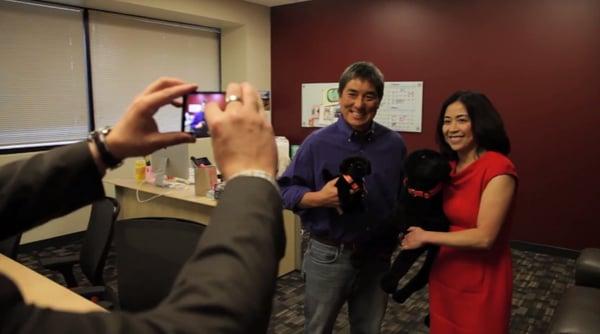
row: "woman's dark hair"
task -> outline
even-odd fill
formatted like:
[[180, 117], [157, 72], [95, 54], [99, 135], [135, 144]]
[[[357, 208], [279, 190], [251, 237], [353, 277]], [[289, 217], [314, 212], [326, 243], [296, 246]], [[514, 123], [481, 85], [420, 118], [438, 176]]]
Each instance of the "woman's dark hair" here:
[[339, 79], [338, 93], [341, 97], [344, 88], [348, 82], [354, 79], [358, 79], [368, 81], [374, 86], [379, 100], [382, 100], [384, 89], [384, 79], [382, 73], [372, 62], [360, 61], [352, 64], [346, 68]]
[[452, 160], [457, 160], [457, 153], [452, 150], [445, 140], [442, 130], [446, 110], [449, 105], [458, 101], [464, 105], [468, 113], [471, 123], [474, 139], [478, 150], [482, 150], [495, 151], [507, 155], [510, 153], [510, 142], [505, 130], [503, 122], [499, 114], [489, 99], [484, 94], [471, 91], [457, 91], [447, 98], [441, 108], [436, 129], [436, 141], [442, 154]]

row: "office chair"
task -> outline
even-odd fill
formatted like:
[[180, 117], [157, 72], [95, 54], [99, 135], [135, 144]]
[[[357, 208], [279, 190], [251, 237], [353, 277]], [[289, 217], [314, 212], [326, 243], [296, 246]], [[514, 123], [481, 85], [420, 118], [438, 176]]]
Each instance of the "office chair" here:
[[127, 311], [142, 311], [152, 308], [162, 301], [169, 293], [176, 277], [183, 265], [193, 253], [204, 230], [205, 225], [183, 219], [149, 217], [145, 218], [134, 218], [117, 221], [115, 225], [115, 240], [118, 296], [120, 309]]
[[21, 233], [18, 234], [2, 240], [0, 240], [0, 253], [10, 258], [15, 259], [16, 259], [21, 238]]
[[[109, 302], [102, 303], [98, 303], [105, 307], [111, 308], [115, 299], [113, 293], [106, 285], [104, 281], [103, 272], [107, 256], [111, 243], [114, 223], [120, 210], [120, 205], [114, 198], [106, 197], [93, 203], [87, 229], [85, 232], [81, 248], [80, 253], [75, 255], [41, 258], [40, 262], [43, 267], [52, 270], [60, 272], [63, 276], [69, 288], [83, 296], [94, 301], [104, 300]], [[81, 270], [93, 287], [79, 287], [74, 275], [73, 264], [80, 263]]]

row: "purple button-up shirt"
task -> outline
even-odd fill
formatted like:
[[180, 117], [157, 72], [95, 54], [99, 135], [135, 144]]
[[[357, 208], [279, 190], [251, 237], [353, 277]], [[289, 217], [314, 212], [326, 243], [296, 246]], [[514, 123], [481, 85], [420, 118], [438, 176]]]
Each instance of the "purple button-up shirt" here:
[[[281, 190], [284, 206], [300, 215], [304, 229], [315, 235], [327, 236], [332, 239], [342, 241], [362, 241], [370, 238], [368, 233], [372, 225], [390, 216], [397, 200], [403, 176], [403, 160], [406, 154], [406, 147], [403, 140], [399, 134], [375, 122], [366, 134], [359, 134], [352, 129], [349, 124], [341, 118], [335, 123], [314, 132], [305, 139], [288, 168], [278, 180]], [[362, 156], [371, 162], [371, 174], [365, 178], [367, 193], [365, 202], [366, 212], [362, 213], [337, 216], [333, 208], [320, 208], [300, 209], [298, 206], [305, 193], [321, 190], [326, 182], [323, 178], [323, 170], [326, 169], [334, 175], [339, 174], [339, 165], [346, 158], [352, 156]]]

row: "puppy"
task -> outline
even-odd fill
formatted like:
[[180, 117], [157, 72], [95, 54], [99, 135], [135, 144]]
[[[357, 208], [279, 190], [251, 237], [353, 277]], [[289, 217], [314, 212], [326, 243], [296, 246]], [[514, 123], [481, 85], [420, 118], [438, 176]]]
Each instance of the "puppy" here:
[[[363, 201], [367, 192], [364, 178], [371, 173], [371, 166], [369, 161], [363, 157], [353, 156], [343, 160], [339, 167], [339, 177], [335, 184], [338, 190], [338, 195], [340, 202], [340, 209], [339, 214], [356, 212], [360, 211], [364, 211], [364, 205]], [[324, 182], [336, 178], [326, 169], [322, 171]]]
[[[399, 232], [406, 233], [409, 226], [417, 226], [430, 231], [448, 231], [449, 223], [443, 211], [442, 204], [442, 195], [441, 191], [443, 183], [449, 180], [450, 167], [448, 161], [441, 156], [438, 152], [426, 149], [422, 149], [411, 153], [405, 161], [405, 178], [398, 205], [393, 216], [387, 223], [392, 226], [396, 226]], [[395, 302], [402, 303], [413, 293], [424, 287], [427, 283], [431, 267], [439, 248], [433, 245], [427, 245], [417, 249], [401, 251], [394, 261], [389, 272], [385, 274], [381, 281], [381, 286], [383, 290], [392, 295]], [[423, 252], [428, 252], [425, 261], [419, 272], [403, 287], [397, 290], [398, 282], [407, 272], [413, 264]]]

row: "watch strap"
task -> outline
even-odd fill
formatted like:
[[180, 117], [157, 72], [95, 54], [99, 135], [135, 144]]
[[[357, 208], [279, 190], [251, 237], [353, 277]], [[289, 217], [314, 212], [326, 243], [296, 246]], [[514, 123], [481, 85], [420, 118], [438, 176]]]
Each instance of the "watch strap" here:
[[115, 157], [109, 149], [106, 143], [106, 135], [111, 131], [110, 127], [106, 127], [99, 130], [92, 131], [89, 136], [88, 140], [94, 143], [96, 146], [100, 155], [101, 159], [108, 168], [113, 169], [118, 167], [122, 165], [123, 161]]

